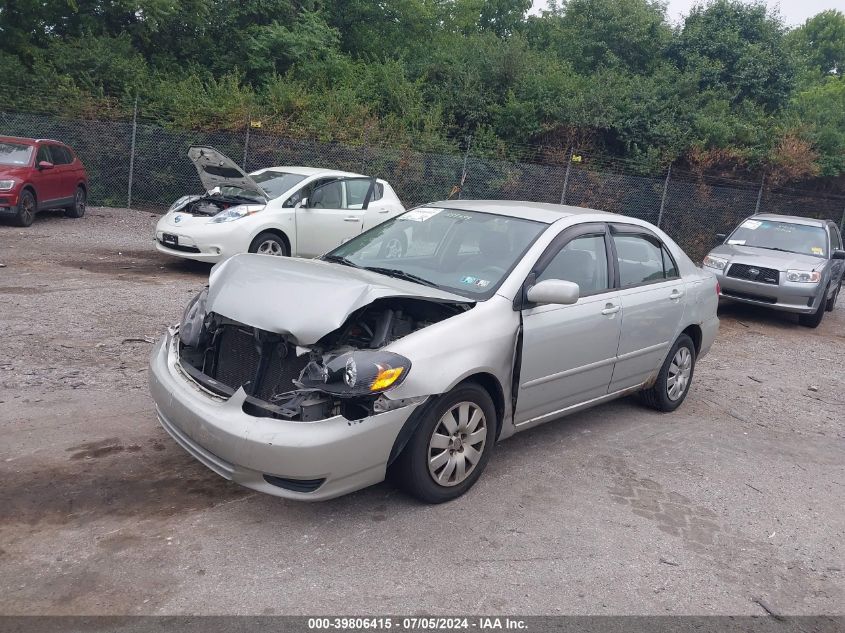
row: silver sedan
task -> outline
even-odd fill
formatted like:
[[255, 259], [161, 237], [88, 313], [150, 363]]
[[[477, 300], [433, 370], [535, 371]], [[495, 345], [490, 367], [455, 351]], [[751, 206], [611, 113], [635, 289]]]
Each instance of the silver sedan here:
[[[259, 491], [300, 500], [326, 500], [384, 480], [388, 474], [418, 499], [435, 503], [459, 497], [479, 479], [498, 441], [540, 424], [625, 395], [639, 393], [644, 404], [661, 411], [674, 411], [689, 393], [696, 361], [708, 352], [718, 330], [716, 278], [696, 266], [666, 234], [644, 221], [582, 208], [510, 201], [449, 201], [416, 208], [357, 237], [315, 261], [240, 254], [213, 268], [208, 287], [189, 304], [180, 325], [171, 328], [152, 353], [150, 382], [161, 424], [185, 450], [222, 476]], [[398, 240], [408, 245], [401, 254], [385, 247]]]

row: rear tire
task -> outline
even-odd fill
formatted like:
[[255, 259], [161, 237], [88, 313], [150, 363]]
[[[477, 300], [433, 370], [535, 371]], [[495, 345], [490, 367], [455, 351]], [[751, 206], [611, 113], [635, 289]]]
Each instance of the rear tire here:
[[76, 190], [74, 197], [74, 204], [64, 210], [66, 217], [77, 219], [83, 217], [86, 210], [87, 202], [87, 195], [85, 189], [80, 185]]
[[684, 401], [689, 391], [695, 369], [696, 353], [695, 346], [691, 338], [685, 334], [681, 334], [675, 342], [664, 361], [654, 385], [650, 388], [642, 391], [639, 395], [642, 402], [649, 407], [664, 412], [670, 412], [676, 410]]
[[30, 226], [33, 222], [37, 209], [37, 203], [35, 197], [30, 190], [26, 189], [21, 194], [19, 198], [17, 215], [15, 217], [14, 221], [17, 226], [26, 227]]
[[819, 326], [823, 319], [827, 307], [828, 301], [825, 297], [827, 296], [827, 289], [820, 300], [819, 305], [816, 311], [810, 314], [799, 314], [799, 323], [803, 326], [811, 328], [815, 328]]
[[248, 250], [251, 253], [255, 253], [276, 256], [290, 256], [290, 250], [285, 240], [275, 233], [266, 231], [259, 234], [252, 242]]
[[488, 392], [476, 383], [468, 382], [441, 396], [420, 412], [423, 417], [407, 444], [391, 468], [391, 474], [402, 488], [418, 499], [427, 503], [438, 504], [457, 498], [470, 489], [480, 477], [491, 455], [495, 440], [497, 420], [494, 404]]
[[827, 300], [825, 310], [831, 313], [835, 308], [839, 295], [841, 291], [841, 281], [836, 290], [831, 298]]

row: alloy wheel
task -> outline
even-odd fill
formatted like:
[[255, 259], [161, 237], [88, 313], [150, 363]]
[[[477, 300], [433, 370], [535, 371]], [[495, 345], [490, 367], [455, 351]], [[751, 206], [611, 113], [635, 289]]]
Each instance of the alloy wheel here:
[[78, 215], [82, 216], [86, 209], [86, 199], [85, 192], [81, 189], [77, 189], [75, 201], [75, 207]]
[[676, 352], [670, 365], [667, 378], [667, 394], [670, 400], [675, 401], [679, 399], [685, 392], [689, 384], [692, 371], [692, 355], [689, 349], [684, 346], [680, 346]]
[[284, 254], [283, 250], [280, 244], [273, 240], [266, 240], [260, 244], [256, 250], [257, 253], [262, 254], [277, 256], [283, 256]]
[[432, 478], [437, 484], [448, 487], [460, 484], [472, 473], [480, 461], [485, 448], [487, 433], [486, 418], [481, 408], [473, 402], [461, 402], [456, 404], [443, 414], [435, 427], [429, 442], [428, 451], [428, 470]]

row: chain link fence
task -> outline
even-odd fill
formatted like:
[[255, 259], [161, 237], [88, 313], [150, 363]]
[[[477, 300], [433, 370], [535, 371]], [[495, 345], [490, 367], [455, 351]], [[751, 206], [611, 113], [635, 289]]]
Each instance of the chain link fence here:
[[830, 219], [841, 225], [845, 220], [845, 196], [825, 196], [801, 190], [775, 189], [754, 183], [707, 177], [670, 168], [660, 177], [642, 176], [642, 166], [585, 155], [573, 151], [552, 153], [532, 152], [531, 162], [499, 159], [497, 149], [473, 146], [469, 138], [453, 153], [417, 151], [413, 149], [346, 145], [314, 139], [280, 137], [246, 125], [244, 130], [208, 132], [170, 129], [142, 122], [106, 122], [68, 119], [28, 113], [0, 112], [0, 135], [58, 139], [72, 146], [88, 169], [91, 189], [88, 202], [93, 205], [164, 210], [181, 195], [202, 192], [197, 173], [185, 154], [191, 145], [210, 145], [229, 156], [249, 171], [276, 165], [301, 165], [339, 169], [380, 177], [391, 183], [406, 207], [447, 198], [528, 200], [588, 207], [633, 216], [661, 226], [697, 262], [715, 244], [715, 233], [727, 232], [756, 211]]

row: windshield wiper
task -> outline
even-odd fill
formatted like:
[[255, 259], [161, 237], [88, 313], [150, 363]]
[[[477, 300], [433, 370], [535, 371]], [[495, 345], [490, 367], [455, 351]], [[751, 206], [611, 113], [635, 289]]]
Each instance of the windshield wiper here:
[[345, 257], [337, 255], [324, 255], [321, 259], [328, 262], [335, 263], [355, 268], [361, 268], [361, 267]]
[[409, 281], [436, 288], [439, 287], [436, 283], [399, 269], [395, 269], [378, 267], [365, 267], [366, 270]]
[[751, 245], [752, 247], [759, 248], [776, 251], [797, 254], [806, 254], [796, 251], [775, 247], [757, 246]]

